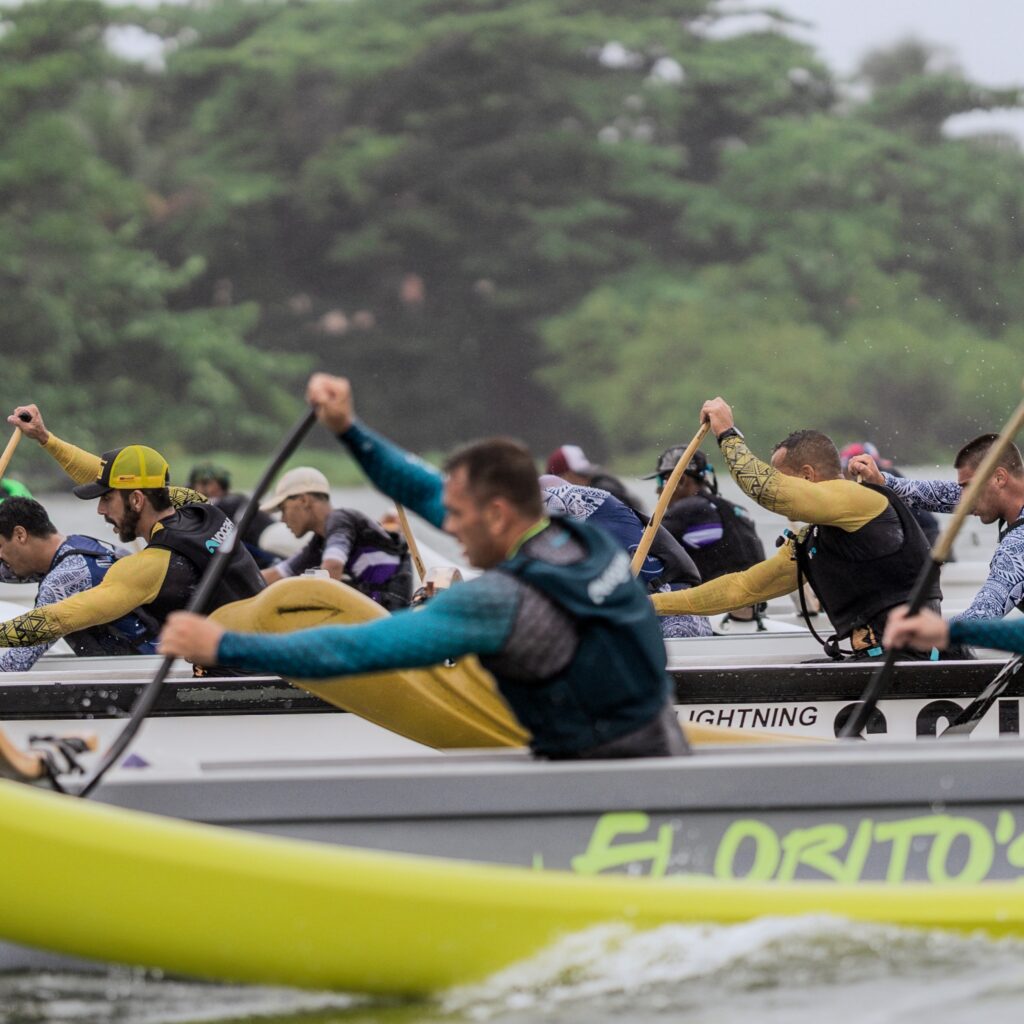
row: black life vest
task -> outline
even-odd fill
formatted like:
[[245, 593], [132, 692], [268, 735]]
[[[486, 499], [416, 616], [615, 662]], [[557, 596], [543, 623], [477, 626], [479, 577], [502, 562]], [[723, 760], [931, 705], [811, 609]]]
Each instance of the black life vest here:
[[[675, 503], [666, 515], [666, 525], [691, 556], [705, 582], [730, 573], [742, 571], [764, 560], [765, 552], [752, 519], [741, 506], [720, 495], [702, 493]], [[682, 538], [688, 527], [707, 521], [708, 505], [712, 506], [722, 524], [722, 537], [714, 543], [701, 547], [687, 545]]]
[[[168, 549], [171, 553], [164, 582], [155, 599], [144, 607], [160, 626], [171, 612], [185, 608], [206, 567], [220, 546], [235, 529], [233, 522], [219, 509], [208, 503], [192, 503], [183, 506], [172, 515], [160, 521], [160, 527], [153, 535], [148, 546]], [[207, 612], [226, 604], [253, 596], [265, 588], [266, 583], [251, 555], [244, 545], [236, 543], [224, 575], [210, 599]]]
[[[857, 628], [872, 626], [877, 634], [882, 631], [889, 609], [908, 600], [921, 570], [929, 556], [929, 548], [923, 531], [903, 501], [886, 486], [863, 483], [888, 498], [889, 506], [874, 519], [853, 533], [828, 525], [813, 525], [795, 545], [800, 570], [820, 600], [839, 639], [845, 639]], [[938, 603], [942, 597], [937, 577], [925, 597], [926, 602]]]

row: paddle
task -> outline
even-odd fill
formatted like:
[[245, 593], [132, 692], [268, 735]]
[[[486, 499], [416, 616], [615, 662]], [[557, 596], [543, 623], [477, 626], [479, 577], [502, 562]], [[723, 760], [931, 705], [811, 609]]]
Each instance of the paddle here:
[[[920, 611], [924, 601], [924, 596], [950, 554], [953, 543], [964, 522], [974, 509], [980, 491], [994, 471], [1000, 458], [1024, 423], [1024, 400], [1018, 406], [996, 440], [991, 446], [962, 493], [961, 499], [946, 528], [937, 540], [925, 565], [919, 575], [910, 598], [908, 614], [913, 615]], [[874, 709], [881, 694], [889, 682], [897, 656], [895, 648], [886, 652], [885, 660], [874, 672], [860, 699], [861, 703], [840, 734], [840, 738], [858, 737]]]
[[939, 736], [940, 739], [949, 736], [969, 736], [978, 724], [985, 716], [996, 700], [1002, 694], [1024, 666], [1024, 655], [1018, 655], [1008, 661], [988, 685], [951, 723]]
[[[185, 610], [198, 613], [203, 610], [223, 576], [235, 546], [248, 528], [257, 512], [260, 500], [284, 463], [299, 445], [316, 420], [316, 410], [310, 408], [296, 424], [283, 442], [255, 487], [236, 526], [211, 559]], [[131, 742], [155, 703], [174, 660], [174, 656], [166, 656], [154, 676], [136, 700], [128, 722], [102, 757], [95, 771], [77, 794], [86, 798], [96, 787], [105, 773], [116, 763]]]
[[421, 584], [426, 584], [426, 568], [420, 553], [404, 506], [396, 502], [395, 506], [400, 525], [410, 551], [410, 555], [420, 579]]
[[[0, 458], [0, 479], [4, 476], [23, 435], [21, 430], [16, 427], [13, 432]], [[18, 417], [24, 422], [30, 422], [31, 418], [28, 413], [23, 412]]]
[[640, 572], [676, 487], [694, 455], [710, 429], [710, 423], [705, 421], [680, 458], [662, 489], [661, 496], [632, 558], [631, 569], [634, 576]]

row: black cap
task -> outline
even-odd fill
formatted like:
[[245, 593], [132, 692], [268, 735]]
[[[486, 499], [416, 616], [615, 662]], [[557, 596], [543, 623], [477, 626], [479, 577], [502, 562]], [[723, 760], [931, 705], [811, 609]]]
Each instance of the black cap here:
[[[677, 445], [665, 450], [658, 459], [656, 471], [642, 478], [645, 479], [653, 479], [660, 476], [667, 476], [674, 470], [680, 459], [685, 454], [687, 445]], [[683, 473], [699, 481], [703, 481], [708, 470], [708, 463], [707, 456], [703, 452], [698, 450], [691, 459]]]

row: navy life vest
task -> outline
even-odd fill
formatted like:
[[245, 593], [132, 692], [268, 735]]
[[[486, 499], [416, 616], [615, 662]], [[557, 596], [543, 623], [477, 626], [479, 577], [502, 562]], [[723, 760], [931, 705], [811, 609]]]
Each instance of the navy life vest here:
[[[828, 525], [813, 525], [796, 545], [799, 567], [823, 605], [839, 639], [847, 638], [855, 629], [870, 625], [880, 634], [889, 609], [908, 600], [921, 570], [929, 556], [929, 547], [921, 527], [902, 500], [890, 488], [865, 482], [864, 485], [888, 498], [889, 506], [875, 518], [853, 533]], [[924, 597], [926, 602], [940, 602], [941, 591], [937, 577]]]
[[[159, 521], [162, 527], [154, 532], [148, 546], [168, 549], [171, 553], [164, 582], [155, 599], [143, 608], [161, 626], [171, 612], [185, 608], [206, 567], [220, 546], [235, 529], [233, 522], [219, 509], [208, 503], [190, 503], [181, 507], [173, 515]], [[243, 544], [236, 544], [223, 577], [212, 595], [206, 610], [212, 611], [225, 604], [251, 597], [265, 588], [266, 584], [252, 556]]]
[[[522, 681], [502, 672], [501, 657], [480, 657], [483, 664], [493, 668], [500, 691], [521, 723], [532, 733], [531, 747], [539, 754], [556, 757], [581, 752], [632, 732], [650, 722], [663, 708], [670, 692], [665, 650], [659, 624], [642, 585], [632, 576], [629, 555], [601, 529], [559, 517], [544, 531], [525, 543], [518, 553], [496, 568], [539, 590], [574, 621], [580, 640], [570, 665], [552, 677], [539, 681]], [[560, 541], [576, 540], [585, 550], [584, 558], [566, 565], [536, 556], [542, 540], [556, 551]]]
[[[116, 621], [65, 634], [64, 638], [77, 656], [106, 656], [156, 653], [156, 634], [138, 613], [130, 612]], [[118, 557], [111, 545], [86, 535], [69, 535], [49, 567], [50, 573], [66, 559], [74, 555], [82, 556], [94, 587], [99, 584]]]

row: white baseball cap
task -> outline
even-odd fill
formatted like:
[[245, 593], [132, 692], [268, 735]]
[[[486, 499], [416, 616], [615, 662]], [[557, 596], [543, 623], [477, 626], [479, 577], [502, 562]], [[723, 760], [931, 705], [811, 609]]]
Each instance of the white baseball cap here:
[[330, 494], [330, 485], [325, 475], [315, 468], [302, 466], [291, 469], [280, 478], [276, 486], [273, 498], [261, 504], [260, 509], [265, 512], [272, 512], [278, 510], [286, 499], [304, 494]]

